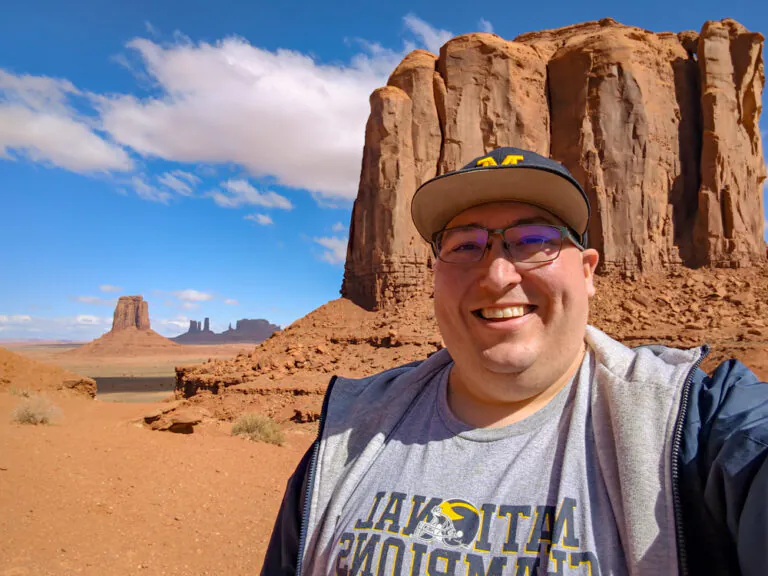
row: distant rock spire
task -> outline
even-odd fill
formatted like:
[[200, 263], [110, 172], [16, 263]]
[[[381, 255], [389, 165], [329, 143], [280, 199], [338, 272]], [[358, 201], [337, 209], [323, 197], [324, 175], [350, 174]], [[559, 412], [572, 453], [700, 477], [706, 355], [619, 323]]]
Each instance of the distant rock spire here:
[[142, 296], [121, 296], [118, 300], [114, 313], [113, 318], [112, 332], [135, 328], [139, 330], [150, 330], [150, 323], [148, 311], [148, 303], [144, 301]]

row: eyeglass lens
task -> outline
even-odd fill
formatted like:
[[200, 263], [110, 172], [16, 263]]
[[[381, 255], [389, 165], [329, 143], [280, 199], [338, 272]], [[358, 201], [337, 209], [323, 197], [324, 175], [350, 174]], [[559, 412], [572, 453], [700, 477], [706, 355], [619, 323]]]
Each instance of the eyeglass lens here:
[[[524, 225], [507, 228], [504, 233], [504, 246], [511, 260], [519, 262], [544, 262], [555, 259], [558, 255], [562, 244], [562, 234], [559, 228], [543, 225]], [[438, 242], [438, 257], [446, 262], [461, 263], [477, 262], [482, 259], [489, 241], [489, 231], [483, 228], [472, 226], [448, 229], [443, 232]]]

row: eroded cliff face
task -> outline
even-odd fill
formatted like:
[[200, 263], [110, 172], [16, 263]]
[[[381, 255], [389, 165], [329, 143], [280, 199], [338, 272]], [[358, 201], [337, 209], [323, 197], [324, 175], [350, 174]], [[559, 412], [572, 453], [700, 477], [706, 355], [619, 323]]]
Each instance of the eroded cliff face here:
[[707, 22], [702, 29], [697, 48], [701, 93], [702, 131], [701, 176], [694, 236], [702, 251], [700, 258], [703, 262], [724, 266], [747, 266], [756, 254], [765, 251], [762, 232], [764, 222], [761, 183], [766, 177], [761, 138], [758, 122], [762, 107], [762, 92], [765, 81], [762, 55], [763, 35], [750, 32], [732, 19], [719, 22]]
[[354, 207], [342, 294], [370, 310], [431, 291], [431, 251], [412, 226], [409, 215], [411, 198], [420, 184], [433, 176], [455, 169], [493, 148], [510, 145], [533, 150], [563, 162], [585, 188], [593, 208], [589, 243], [601, 252], [603, 269], [646, 271], [684, 265], [748, 266], [764, 259], [762, 185], [766, 175], [758, 124], [764, 80], [762, 53], [763, 37], [730, 20], [706, 23], [701, 31], [657, 34], [605, 20], [523, 35], [510, 42], [491, 34], [469, 34], [452, 39], [441, 48], [439, 58], [420, 49], [408, 55], [389, 78], [388, 86], [373, 92], [359, 191]]

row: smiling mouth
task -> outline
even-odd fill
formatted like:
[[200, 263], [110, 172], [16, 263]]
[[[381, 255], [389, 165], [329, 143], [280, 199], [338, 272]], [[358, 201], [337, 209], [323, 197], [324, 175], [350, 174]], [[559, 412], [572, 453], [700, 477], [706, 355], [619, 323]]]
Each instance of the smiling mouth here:
[[521, 317], [531, 313], [537, 308], [533, 305], [515, 305], [503, 307], [493, 307], [483, 308], [472, 311], [472, 314], [481, 319], [488, 321], [502, 321]]

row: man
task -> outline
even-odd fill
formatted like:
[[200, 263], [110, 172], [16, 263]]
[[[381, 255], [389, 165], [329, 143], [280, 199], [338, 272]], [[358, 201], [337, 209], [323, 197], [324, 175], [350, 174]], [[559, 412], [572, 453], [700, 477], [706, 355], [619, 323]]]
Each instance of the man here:
[[653, 347], [629, 349], [586, 323], [598, 254], [586, 244], [590, 207], [585, 193], [562, 165], [528, 151], [502, 147], [460, 169], [428, 181], [415, 193], [411, 211], [417, 231], [434, 247], [435, 314], [447, 347], [426, 360], [359, 380], [333, 379], [326, 394], [318, 439], [291, 477], [261, 574], [435, 575], [550, 574], [768, 574], [768, 388], [738, 361], [725, 362], [710, 377], [698, 368], [707, 348], [688, 350]]

